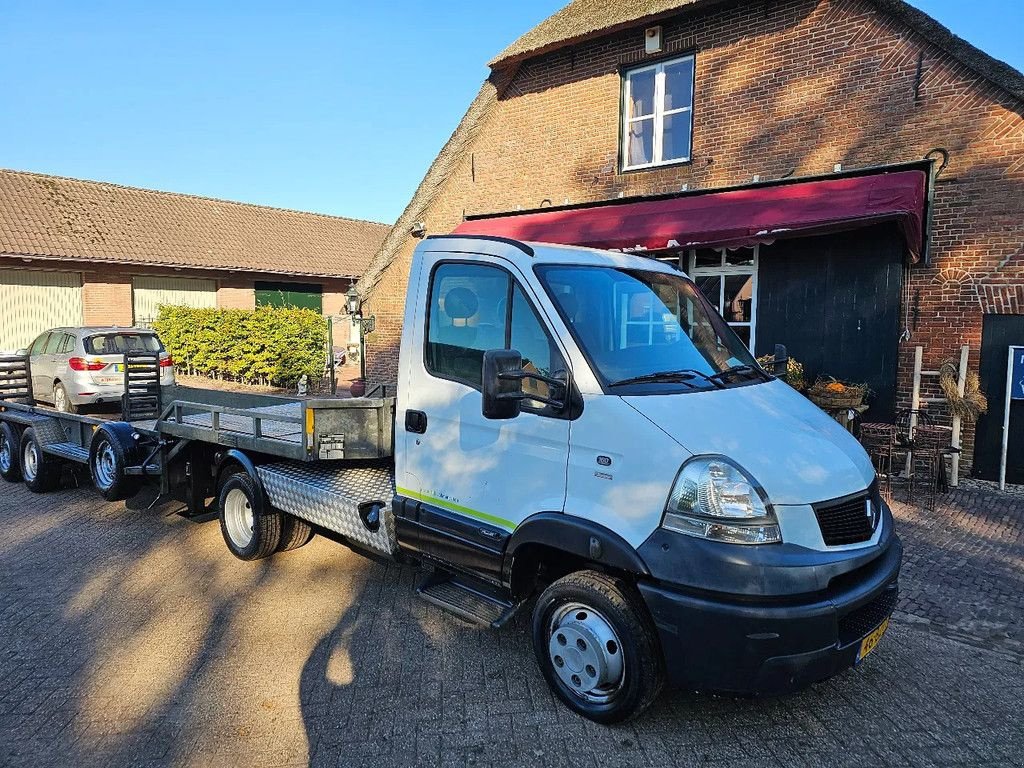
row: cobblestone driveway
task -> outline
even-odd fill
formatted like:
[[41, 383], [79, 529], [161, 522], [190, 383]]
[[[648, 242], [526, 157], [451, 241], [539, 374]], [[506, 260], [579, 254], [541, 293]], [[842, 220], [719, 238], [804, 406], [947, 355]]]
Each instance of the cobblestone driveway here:
[[302, 550], [252, 565], [229, 557], [215, 522], [199, 526], [163, 510], [146, 511], [103, 502], [87, 489], [34, 497], [19, 486], [4, 486], [0, 503], [0, 765], [347, 765], [642, 766], [665, 765], [1024, 765], [1024, 658], [1021, 654], [1021, 501], [964, 493], [937, 514], [897, 508], [907, 549], [903, 604], [889, 635], [867, 664], [799, 695], [768, 701], [733, 700], [679, 693], [666, 694], [640, 721], [616, 728], [597, 727], [569, 713], [550, 696], [531, 656], [524, 617], [500, 633], [469, 628], [415, 598], [411, 570], [372, 563], [321, 537]]

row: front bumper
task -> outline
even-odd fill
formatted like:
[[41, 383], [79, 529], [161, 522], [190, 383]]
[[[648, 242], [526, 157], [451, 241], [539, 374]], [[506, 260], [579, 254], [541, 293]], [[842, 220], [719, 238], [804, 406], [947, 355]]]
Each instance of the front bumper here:
[[838, 673], [856, 663], [861, 640], [889, 617], [896, 605], [902, 549], [899, 539], [892, 535], [884, 552], [862, 567], [834, 578], [828, 588], [811, 599], [787, 598], [744, 601], [647, 582], [638, 585], [657, 626], [670, 682], [679, 687], [739, 694], [776, 695], [794, 691]]

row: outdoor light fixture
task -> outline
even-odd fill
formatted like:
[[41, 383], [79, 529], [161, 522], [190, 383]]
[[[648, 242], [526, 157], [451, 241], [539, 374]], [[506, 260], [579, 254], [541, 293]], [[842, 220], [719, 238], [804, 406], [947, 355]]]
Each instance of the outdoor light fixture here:
[[346, 294], [348, 314], [355, 316], [358, 315], [361, 303], [359, 294], [353, 282]]

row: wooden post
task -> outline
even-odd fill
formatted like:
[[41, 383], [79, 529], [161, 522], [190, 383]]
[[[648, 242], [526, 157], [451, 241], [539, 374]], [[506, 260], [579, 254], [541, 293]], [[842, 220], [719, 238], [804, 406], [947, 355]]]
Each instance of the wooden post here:
[[[923, 362], [923, 346], [916, 346], [915, 351], [911, 408], [912, 411], [909, 424], [908, 439], [912, 439], [917, 425], [917, 412], [920, 407], [920, 393]], [[905, 476], [910, 477], [912, 466], [912, 454], [909, 450], [906, 457]]]
[[[952, 448], [957, 449], [952, 453], [951, 464], [951, 483], [952, 487], [958, 487], [959, 481], [960, 454], [962, 431], [962, 421], [958, 415], [954, 415], [952, 422]], [[967, 374], [969, 359], [969, 346], [964, 344], [961, 348], [958, 375], [958, 391], [962, 399], [965, 395]]]

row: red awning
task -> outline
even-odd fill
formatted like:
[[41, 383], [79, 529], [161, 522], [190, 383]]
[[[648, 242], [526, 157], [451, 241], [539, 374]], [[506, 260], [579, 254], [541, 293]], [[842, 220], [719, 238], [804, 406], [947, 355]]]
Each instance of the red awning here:
[[698, 193], [665, 199], [489, 217], [463, 222], [454, 233], [499, 236], [525, 241], [578, 245], [611, 250], [637, 251], [712, 246], [740, 247], [773, 241], [781, 237], [838, 231], [886, 221], [897, 222], [913, 262], [922, 256], [927, 174], [917, 169], [879, 174], [789, 183], [718, 192]]

